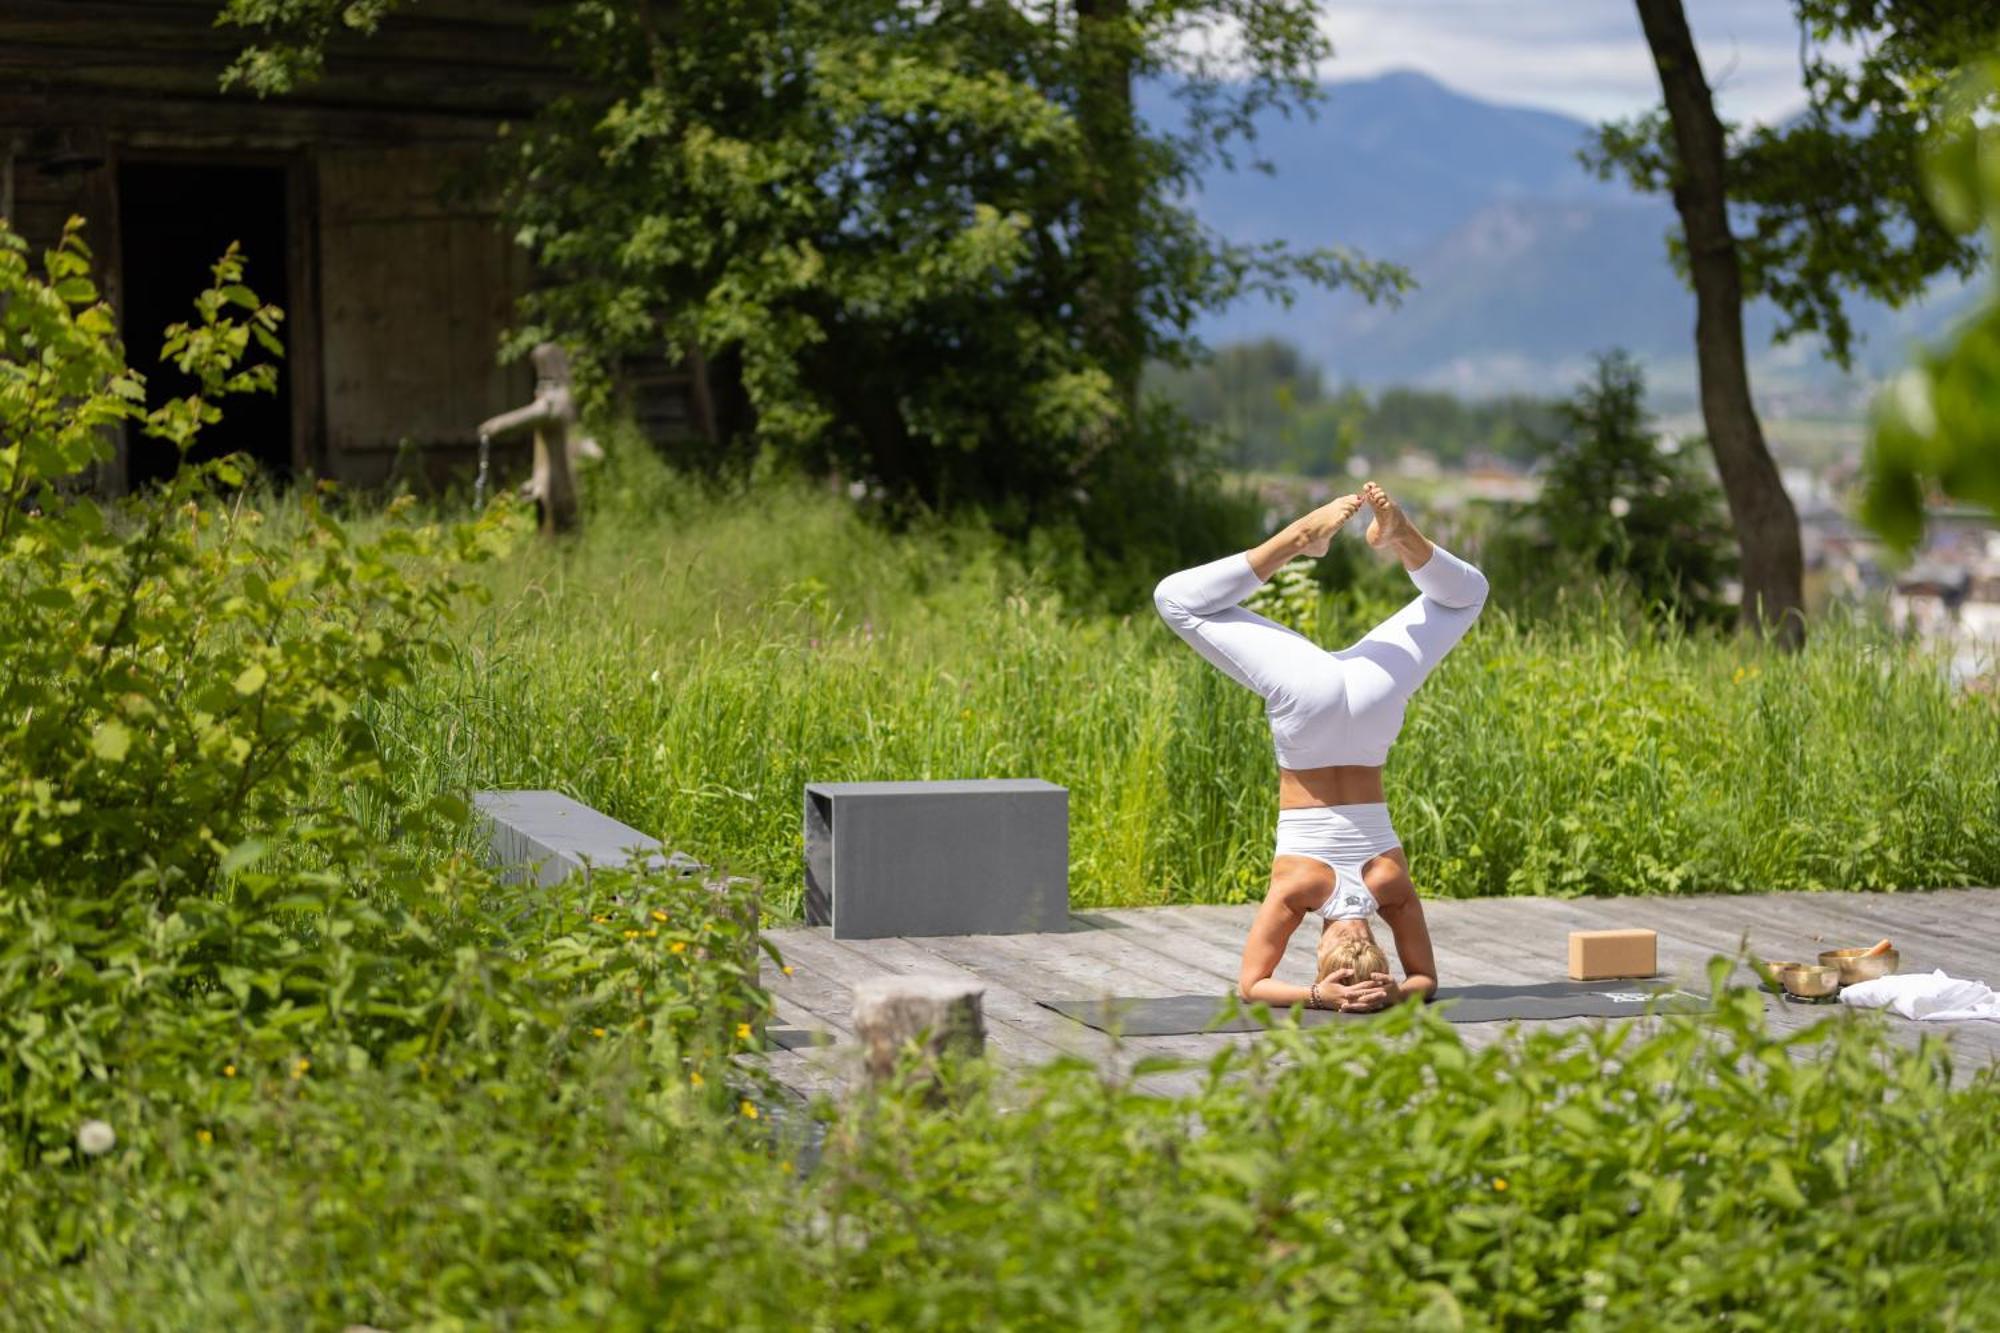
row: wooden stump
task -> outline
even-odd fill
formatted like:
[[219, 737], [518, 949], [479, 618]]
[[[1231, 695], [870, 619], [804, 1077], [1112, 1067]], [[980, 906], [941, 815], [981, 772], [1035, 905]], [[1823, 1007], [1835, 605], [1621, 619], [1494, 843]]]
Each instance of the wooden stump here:
[[892, 976], [867, 979], [854, 986], [853, 1020], [870, 1080], [879, 1083], [890, 1077], [904, 1048], [914, 1043], [922, 1053], [922, 1065], [934, 1078], [943, 1061], [980, 1056], [984, 1050], [983, 988], [975, 983], [946, 977]]

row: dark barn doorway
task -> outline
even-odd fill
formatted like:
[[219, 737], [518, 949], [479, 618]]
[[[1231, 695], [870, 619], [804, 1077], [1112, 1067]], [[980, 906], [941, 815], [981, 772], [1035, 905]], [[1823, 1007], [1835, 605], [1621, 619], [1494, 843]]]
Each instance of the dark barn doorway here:
[[[147, 376], [149, 406], [195, 391], [196, 381], [159, 361], [166, 326], [195, 319], [194, 297], [213, 282], [211, 267], [232, 241], [240, 242], [246, 262], [244, 281], [262, 299], [289, 311], [286, 172], [282, 167], [143, 162], [120, 164], [118, 176], [123, 336], [128, 364]], [[204, 429], [189, 458], [199, 461], [241, 452], [256, 459], [261, 476], [282, 481], [290, 476], [293, 462], [290, 380], [281, 361], [276, 393], [235, 395], [220, 402], [223, 419]], [[129, 432], [128, 483], [133, 489], [170, 476], [179, 464], [175, 447], [134, 429]], [[248, 356], [252, 361], [269, 359], [253, 342]]]

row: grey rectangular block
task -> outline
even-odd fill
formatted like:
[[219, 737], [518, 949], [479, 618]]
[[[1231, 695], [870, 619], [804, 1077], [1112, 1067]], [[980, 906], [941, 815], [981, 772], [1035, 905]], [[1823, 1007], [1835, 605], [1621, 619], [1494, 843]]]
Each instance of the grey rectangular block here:
[[670, 869], [687, 874], [703, 868], [684, 853], [666, 853], [659, 841], [555, 790], [479, 791], [473, 794], [473, 807], [486, 827], [494, 858], [508, 883], [530, 878], [541, 885], [552, 885], [591, 866]]
[[818, 783], [806, 785], [803, 805], [807, 923], [830, 926], [835, 939], [968, 934], [1007, 934], [1065, 930], [1069, 921], [1067, 789], [1035, 778], [925, 782]]

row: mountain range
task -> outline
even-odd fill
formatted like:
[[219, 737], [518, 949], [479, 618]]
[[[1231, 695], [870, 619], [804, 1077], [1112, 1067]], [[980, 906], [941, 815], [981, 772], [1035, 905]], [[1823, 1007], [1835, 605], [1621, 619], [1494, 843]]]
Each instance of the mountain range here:
[[[1291, 308], [1250, 300], [1208, 318], [1197, 330], [1209, 344], [1271, 336], [1294, 342], [1336, 382], [1421, 384], [1475, 394], [1509, 391], [1560, 392], [1573, 386], [1597, 350], [1622, 346], [1647, 364], [1657, 406], [1687, 405], [1693, 399], [1693, 297], [1670, 266], [1665, 239], [1677, 226], [1670, 200], [1599, 179], [1579, 160], [1593, 126], [1557, 112], [1483, 102], [1413, 72], [1325, 84], [1317, 116], [1266, 114], [1258, 120], [1254, 154], [1275, 170], [1211, 171], [1189, 202], [1202, 220], [1233, 241], [1284, 240], [1302, 248], [1338, 243], [1407, 266], [1419, 286], [1397, 306], [1371, 307], [1345, 292], [1301, 291]], [[1855, 376], [1842, 376], [1811, 341], [1772, 346], [1778, 313], [1764, 302], [1745, 311], [1758, 394], [1767, 402], [1805, 412], [1842, 411], [1859, 402], [1868, 382], [1905, 363], [1913, 339], [1936, 336], [1972, 298], [1963, 284], [1943, 283], [1916, 306], [1898, 312], [1857, 301], [1852, 314], [1862, 337]], [[1165, 90], [1144, 89], [1138, 105], [1149, 122], [1171, 124], [1177, 109]]]

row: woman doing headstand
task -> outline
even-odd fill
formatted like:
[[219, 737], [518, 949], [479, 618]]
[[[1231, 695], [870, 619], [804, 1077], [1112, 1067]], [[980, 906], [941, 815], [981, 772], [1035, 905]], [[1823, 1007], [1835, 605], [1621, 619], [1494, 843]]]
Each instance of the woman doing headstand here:
[[[1381, 771], [1412, 693], [1475, 622], [1487, 597], [1488, 583], [1478, 569], [1426, 539], [1379, 485], [1369, 481], [1358, 495], [1345, 495], [1302, 517], [1253, 550], [1170, 575], [1156, 587], [1155, 603], [1166, 622], [1216, 667], [1263, 698], [1274, 740], [1280, 777], [1280, 810], [1270, 888], [1251, 926], [1240, 969], [1239, 992], [1246, 1001], [1368, 1011], [1436, 991], [1436, 966], [1427, 927], [1384, 801]], [[1239, 604], [1294, 556], [1324, 556], [1333, 536], [1366, 503], [1373, 513], [1366, 540], [1401, 559], [1420, 595], [1348, 648], [1331, 652]], [[1310, 988], [1278, 982], [1272, 977], [1293, 933], [1309, 914], [1322, 917], [1318, 978]], [[1378, 913], [1390, 927], [1406, 976], [1400, 984], [1390, 976], [1368, 921]]]

